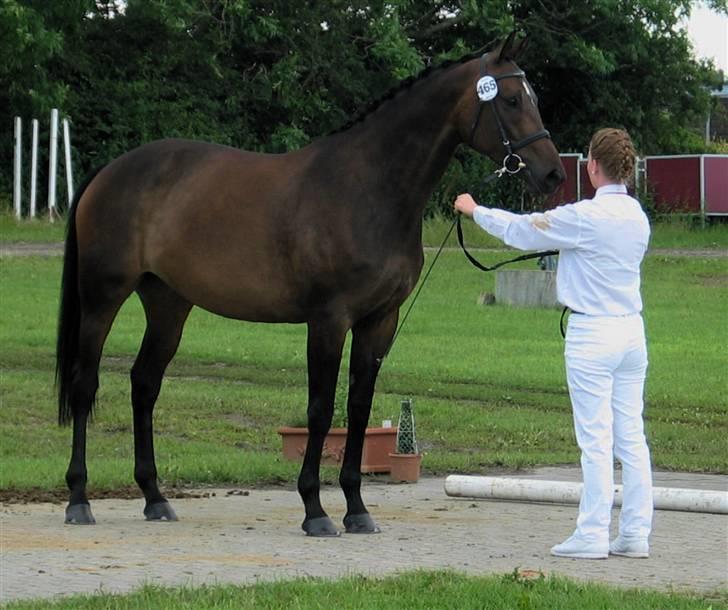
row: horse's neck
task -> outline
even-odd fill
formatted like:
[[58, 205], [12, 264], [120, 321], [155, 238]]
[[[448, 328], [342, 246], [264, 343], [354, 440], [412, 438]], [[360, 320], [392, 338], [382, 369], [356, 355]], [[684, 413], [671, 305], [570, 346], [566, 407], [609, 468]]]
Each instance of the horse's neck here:
[[367, 205], [381, 206], [383, 214], [395, 214], [404, 220], [422, 214], [427, 201], [443, 174], [460, 140], [454, 121], [455, 110], [461, 91], [449, 71], [443, 71], [414, 84], [408, 89], [398, 94], [349, 130], [336, 135], [336, 160], [351, 172], [350, 185], [354, 193], [361, 190], [358, 185], [366, 187]]

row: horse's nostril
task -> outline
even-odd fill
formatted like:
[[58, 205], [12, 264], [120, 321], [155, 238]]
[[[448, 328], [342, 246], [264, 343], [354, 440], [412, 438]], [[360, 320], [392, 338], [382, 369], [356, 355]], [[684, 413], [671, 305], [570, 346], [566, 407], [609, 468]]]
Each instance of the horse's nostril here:
[[559, 185], [565, 180], [565, 176], [563, 172], [559, 169], [553, 169], [547, 176], [547, 180], [554, 188]]
[[544, 180], [544, 184], [546, 191], [550, 193], [556, 190], [560, 184], [564, 183], [565, 177], [564, 172], [559, 169], [554, 169], [545, 176]]

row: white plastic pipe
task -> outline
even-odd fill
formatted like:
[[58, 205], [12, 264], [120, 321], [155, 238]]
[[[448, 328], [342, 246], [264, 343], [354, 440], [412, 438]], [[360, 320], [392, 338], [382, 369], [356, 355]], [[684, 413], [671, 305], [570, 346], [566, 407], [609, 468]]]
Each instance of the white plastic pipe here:
[[67, 197], [69, 208], [72, 201], [74, 192], [72, 168], [71, 152], [70, 131], [69, 122], [67, 118], [64, 118], [62, 122], [63, 127], [65, 162], [65, 168], [67, 187]]
[[16, 116], [14, 120], [14, 134], [15, 138], [14, 163], [14, 178], [13, 201], [14, 210], [16, 218], [20, 220], [22, 213], [21, 187], [22, 173], [22, 119]]
[[56, 183], [57, 161], [58, 116], [58, 109], [51, 109], [50, 132], [49, 163], [48, 209], [51, 221], [55, 220], [56, 215]]
[[[448, 496], [499, 499], [519, 501], [548, 502], [570, 504], [579, 504], [583, 484], [578, 483], [513, 478], [449, 475], [445, 482], [445, 492]], [[728, 514], [728, 491], [686, 489], [680, 488], [653, 487], [654, 509], [724, 514]], [[614, 502], [615, 506], [621, 506], [623, 490], [621, 485], [615, 485]]]
[[31, 172], [30, 195], [30, 217], [35, 219], [37, 208], [37, 172], [38, 150], [39, 122], [37, 119], [32, 119], [32, 135], [31, 158]]

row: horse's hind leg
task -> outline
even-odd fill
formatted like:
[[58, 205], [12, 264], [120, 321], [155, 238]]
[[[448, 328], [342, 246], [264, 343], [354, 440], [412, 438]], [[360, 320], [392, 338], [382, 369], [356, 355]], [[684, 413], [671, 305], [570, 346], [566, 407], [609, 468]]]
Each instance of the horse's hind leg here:
[[347, 501], [347, 512], [343, 520], [347, 533], [376, 533], [380, 531], [368, 512], [361, 497], [361, 463], [365, 433], [369, 418], [376, 380], [383, 358], [390, 344], [397, 325], [398, 310], [385, 315], [366, 319], [354, 326], [350, 363], [350, 381], [348, 401], [348, 432], [343, 464], [340, 475], [340, 483]]
[[153, 442], [153, 411], [161, 386], [162, 378], [166, 368], [176, 352], [191, 305], [155, 276], [145, 274], [137, 289], [147, 317], [147, 326], [140, 350], [131, 372], [132, 396], [135, 448], [135, 479], [144, 494], [146, 502], [144, 514], [148, 520], [177, 520], [174, 510], [158, 488]]
[[81, 291], [82, 295], [81, 315], [78, 339], [78, 352], [73, 368], [70, 392], [70, 401], [73, 419], [73, 434], [71, 459], [66, 474], [66, 481], [70, 492], [69, 501], [65, 515], [65, 522], [72, 524], [91, 524], [95, 523], [86, 492], [87, 479], [86, 450], [87, 422], [93, 406], [98, 386], [98, 375], [99, 363], [104, 343], [116, 314], [133, 288], [115, 282], [109, 284], [99, 280], [86, 283], [87, 289]]

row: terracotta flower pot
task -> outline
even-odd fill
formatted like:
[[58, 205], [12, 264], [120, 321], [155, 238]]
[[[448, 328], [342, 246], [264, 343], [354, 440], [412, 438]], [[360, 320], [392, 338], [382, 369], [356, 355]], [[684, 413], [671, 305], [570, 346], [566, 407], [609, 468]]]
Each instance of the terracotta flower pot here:
[[[364, 473], [389, 472], [390, 466], [389, 453], [395, 450], [397, 427], [381, 428], [366, 428], [360, 472]], [[280, 427], [277, 432], [282, 438], [284, 458], [294, 461], [302, 462], [308, 441], [308, 428]], [[332, 428], [326, 437], [322, 453], [321, 463], [327, 465], [341, 465], [344, 457], [347, 428]]]
[[389, 453], [390, 467], [390, 477], [393, 482], [417, 482], [419, 478], [422, 454], [411, 454]]

